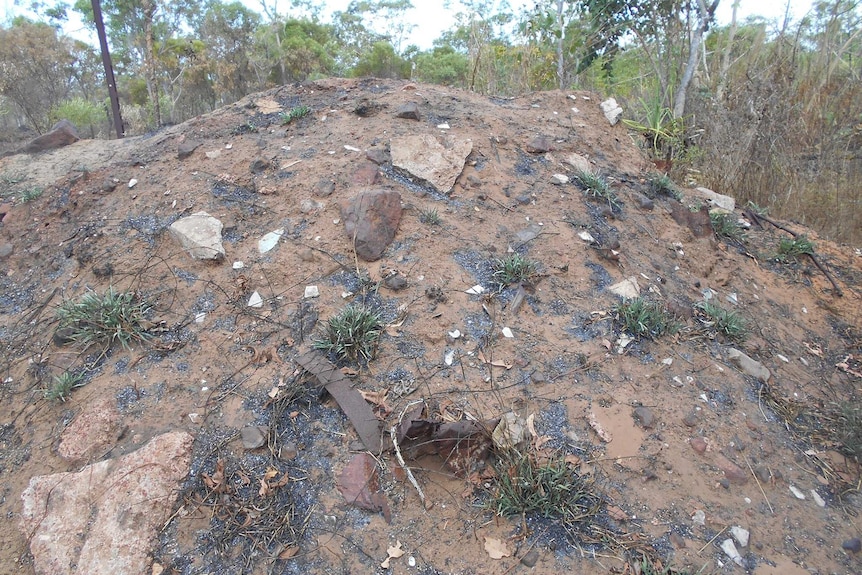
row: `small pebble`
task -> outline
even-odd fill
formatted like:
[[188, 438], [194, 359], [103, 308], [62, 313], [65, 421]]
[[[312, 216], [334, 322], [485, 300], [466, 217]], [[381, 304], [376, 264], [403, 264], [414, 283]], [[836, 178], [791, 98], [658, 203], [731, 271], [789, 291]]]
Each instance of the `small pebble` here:
[[539, 558], [539, 554], [537, 550], [533, 549], [523, 556], [520, 561], [522, 564], [528, 567], [534, 567], [537, 562]]
[[707, 444], [704, 438], [699, 437], [695, 437], [690, 439], [690, 445], [697, 453], [702, 454], [707, 450]]
[[698, 416], [696, 411], [692, 411], [683, 418], [683, 423], [688, 427], [695, 427], [698, 422]]
[[842, 549], [855, 554], [862, 550], [862, 540], [859, 538], [852, 538], [847, 540], [842, 543]]

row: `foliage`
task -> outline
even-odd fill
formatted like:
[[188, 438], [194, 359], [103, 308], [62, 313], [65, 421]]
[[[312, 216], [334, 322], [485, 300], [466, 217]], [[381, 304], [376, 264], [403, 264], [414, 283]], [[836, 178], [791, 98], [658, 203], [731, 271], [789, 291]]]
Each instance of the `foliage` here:
[[717, 305], [709, 301], [699, 301], [694, 307], [702, 324], [713, 332], [722, 334], [730, 340], [737, 342], [743, 342], [747, 338], [748, 332], [746, 324], [740, 315], [734, 311], [724, 309]]
[[491, 496], [493, 509], [498, 515], [507, 516], [526, 514], [537, 514], [547, 518], [559, 518], [567, 530], [595, 516], [600, 509], [602, 501], [592, 482], [581, 476], [562, 459], [540, 463], [531, 455], [511, 450], [499, 454], [495, 467], [497, 478], [497, 484]]
[[538, 264], [530, 258], [521, 255], [517, 253], [513, 253], [505, 258], [495, 260], [493, 265], [494, 271], [494, 277], [500, 282], [503, 287], [511, 284], [528, 282], [538, 273]]
[[382, 327], [380, 317], [378, 313], [359, 305], [351, 305], [344, 308], [334, 315], [324, 324], [319, 338], [314, 340], [313, 347], [335, 355], [338, 359], [347, 360], [354, 362], [369, 361], [375, 356], [379, 338], [382, 332]]
[[452, 86], [465, 86], [468, 78], [469, 68], [469, 61], [466, 55], [458, 52], [450, 46], [438, 46], [429, 51], [420, 52], [415, 55], [413, 59], [415, 66], [413, 77], [416, 81]]
[[105, 108], [79, 97], [76, 97], [65, 101], [53, 108], [50, 113], [51, 122], [55, 122], [61, 119], [66, 119], [72, 123], [78, 130], [88, 129], [91, 135], [95, 135], [95, 128], [107, 121], [107, 112]]
[[26, 188], [18, 192], [18, 200], [22, 203], [27, 203], [34, 200], [38, 198], [42, 195], [44, 190], [40, 187], [29, 187], [31, 188]]
[[396, 53], [394, 48], [389, 42], [379, 41], [374, 43], [370, 50], [361, 54], [352, 72], [355, 77], [370, 76], [384, 78], [405, 78], [410, 76], [411, 64]]
[[662, 158], [669, 161], [678, 155], [683, 147], [683, 137], [685, 129], [683, 119], [675, 118], [671, 109], [662, 105], [662, 99], [654, 96], [649, 100], [641, 99], [641, 115], [638, 121], [627, 119], [623, 120], [624, 124], [641, 134], [645, 141], [647, 150], [654, 158]]
[[727, 213], [718, 211], [710, 212], [710, 218], [713, 229], [715, 233], [718, 237], [727, 239], [739, 243], [745, 242], [746, 238], [743, 228], [739, 224], [732, 213]]
[[73, 389], [85, 385], [84, 378], [84, 373], [65, 371], [59, 376], [54, 376], [53, 380], [53, 384], [49, 387], [43, 390], [43, 394], [46, 399], [53, 401], [66, 401]]
[[429, 225], [435, 226], [440, 225], [442, 221], [438, 211], [436, 208], [428, 208], [420, 211], [419, 218], [420, 222], [424, 224]]
[[606, 200], [610, 208], [617, 208], [620, 206], [619, 201], [615, 193], [611, 190], [610, 186], [605, 178], [594, 172], [586, 170], [578, 170], [575, 174], [575, 178], [582, 188], [585, 194], [592, 198]]
[[89, 291], [75, 301], [66, 299], [57, 309], [56, 316], [59, 321], [58, 330], [65, 332], [65, 337], [86, 347], [95, 344], [107, 347], [118, 341], [124, 349], [128, 349], [132, 341], [147, 341], [149, 337], [143, 324], [146, 314], [151, 310], [151, 304], [130, 291], [116, 292], [111, 285], [102, 295]]
[[838, 422], [838, 439], [843, 452], [857, 461], [862, 461], [862, 406], [857, 402], [842, 402], [839, 407]]
[[280, 115], [282, 125], [286, 125], [309, 114], [311, 110], [308, 106], [300, 105], [292, 108], [286, 112], [281, 112]]
[[651, 197], [666, 196], [671, 197], [678, 201], [682, 201], [683, 195], [668, 174], [656, 173], [650, 176], [648, 182], [648, 193]]
[[614, 307], [613, 311], [615, 320], [626, 332], [636, 336], [643, 336], [654, 339], [663, 335], [676, 333], [679, 329], [679, 325], [662, 305], [645, 299], [641, 297], [626, 300]]
[[814, 245], [805, 234], [794, 237], [793, 239], [783, 238], [779, 241], [778, 254], [779, 261], [785, 261], [789, 258], [797, 259], [804, 255], [814, 255]]

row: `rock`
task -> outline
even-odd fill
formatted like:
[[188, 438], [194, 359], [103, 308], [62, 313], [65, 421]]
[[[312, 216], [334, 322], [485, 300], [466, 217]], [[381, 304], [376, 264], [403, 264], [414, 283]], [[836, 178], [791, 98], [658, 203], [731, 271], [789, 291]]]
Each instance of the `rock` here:
[[279, 228], [279, 229], [269, 232], [262, 237], [258, 242], [258, 251], [262, 254], [269, 252], [276, 246], [285, 232], [285, 228]]
[[354, 186], [361, 187], [371, 186], [375, 184], [379, 181], [379, 173], [377, 165], [370, 161], [362, 161], [351, 176], [351, 181]]
[[670, 542], [674, 545], [674, 547], [678, 549], [682, 549], [686, 547], [685, 541], [683, 537], [677, 533], [672, 530], [669, 534], [669, 538]]
[[80, 140], [75, 126], [68, 120], [62, 119], [53, 126], [50, 131], [32, 140], [25, 145], [22, 151], [26, 153], [36, 153], [59, 148], [67, 146]]
[[699, 454], [703, 454], [707, 449], [708, 445], [705, 439], [701, 437], [690, 438], [689, 442], [694, 451]]
[[333, 193], [335, 188], [335, 184], [332, 180], [326, 179], [321, 179], [315, 186], [314, 191], [314, 195], [318, 197], [327, 197]]
[[260, 174], [266, 172], [271, 166], [270, 162], [261, 158], [257, 158], [251, 162], [249, 169], [252, 174]]
[[[297, 457], [298, 453], [298, 449], [296, 444], [290, 441], [283, 443], [280, 447], [278, 455], [280, 459], [287, 461], [293, 460]], [[364, 449], [364, 446], [360, 448], [360, 449]]]
[[244, 448], [250, 450], [257, 449], [266, 444], [269, 433], [269, 428], [266, 426], [248, 426], [241, 429], [241, 441]]
[[473, 174], [469, 174], [467, 177], [467, 181], [471, 188], [480, 188], [483, 183], [481, 179], [477, 175]]
[[551, 183], [555, 185], [563, 185], [569, 182], [568, 176], [561, 174], [553, 174], [551, 177]]
[[58, 454], [65, 459], [72, 461], [99, 460], [112, 447], [123, 431], [120, 414], [117, 408], [115, 400], [111, 397], [103, 397], [84, 408], [62, 432], [57, 450]]
[[695, 237], [700, 238], [709, 237], [714, 233], [707, 205], [701, 206], [699, 211], [693, 212], [684, 205], [678, 202], [671, 202], [671, 213], [674, 220], [680, 225], [689, 227]]
[[396, 274], [389, 277], [384, 280], [384, 285], [389, 289], [395, 291], [399, 291], [405, 289], [408, 285], [407, 280], [402, 276]]
[[544, 135], [538, 135], [531, 139], [526, 145], [526, 152], [534, 154], [539, 154], [546, 153], [552, 150], [553, 147], [551, 138]]
[[640, 291], [636, 276], [631, 276], [607, 288], [610, 292], [626, 299], [638, 298]]
[[225, 256], [225, 251], [222, 242], [221, 232], [223, 228], [222, 222], [205, 212], [197, 212], [190, 216], [179, 219], [170, 226], [170, 233], [181, 245], [192, 258], [203, 260], [222, 260]]
[[6, 259], [8, 257], [13, 253], [14, 249], [12, 244], [3, 242], [5, 243], [0, 244], [0, 260]]
[[574, 168], [577, 172], [591, 172], [593, 171], [589, 161], [586, 157], [574, 153], [567, 156], [564, 161]]
[[429, 134], [421, 134], [392, 138], [390, 145], [393, 166], [405, 170], [411, 174], [428, 182], [439, 192], [446, 194], [451, 191], [457, 178], [463, 170], [466, 159], [472, 150], [472, 141], [468, 139], [460, 139], [447, 135], [442, 143]]
[[539, 557], [539, 553], [537, 549], [532, 549], [521, 558], [520, 561], [524, 566], [531, 568], [535, 566], [538, 561]]
[[385, 190], [374, 190], [360, 193], [342, 204], [341, 212], [347, 238], [352, 243], [358, 256], [366, 261], [374, 261], [380, 258], [383, 252], [395, 237], [402, 214], [401, 197], [397, 192]]
[[690, 411], [687, 415], [683, 417], [683, 423], [688, 427], [693, 427], [697, 425], [699, 419], [697, 411]]
[[545, 376], [541, 371], [535, 371], [531, 373], [530, 379], [533, 384], [542, 384], [548, 382]]
[[725, 553], [729, 559], [733, 560], [738, 566], [743, 566], [743, 560], [736, 547], [732, 539], [725, 539], [720, 546]]
[[741, 485], [747, 483], [749, 476], [747, 472], [721, 454], [716, 454], [715, 459], [716, 464], [724, 473], [727, 479], [733, 483]]
[[158, 531], [170, 515], [182, 479], [188, 474], [194, 437], [185, 432], [171, 432], [154, 438], [143, 448], [119, 458], [102, 461], [88, 466], [76, 473], [69, 472], [33, 477], [22, 495], [20, 526], [30, 545], [35, 573], [41, 575], [103, 574], [146, 575]]
[[700, 195], [708, 200], [710, 204], [728, 212], [733, 212], [735, 208], [735, 198], [728, 196], [719, 194], [705, 187], [697, 187], [695, 189]]
[[728, 348], [728, 358], [733, 363], [743, 372], [765, 383], [769, 381], [771, 374], [767, 368], [738, 349], [732, 348]]
[[300, 202], [300, 212], [304, 214], [310, 214], [315, 213], [321, 211], [327, 207], [325, 203], [311, 199], [305, 199]]
[[377, 114], [383, 106], [376, 102], [363, 98], [359, 100], [354, 108], [354, 113], [361, 117], [370, 117]]
[[315, 298], [319, 297], [320, 295], [319, 287], [316, 285], [309, 285], [305, 287], [303, 297], [304, 299], [308, 299]]
[[519, 243], [523, 244], [528, 242], [534, 239], [540, 235], [543, 231], [543, 227], [536, 224], [531, 224], [525, 228], [515, 233], [515, 238]]
[[732, 526], [730, 529], [730, 533], [739, 545], [741, 547], [747, 547], [749, 542], [750, 532], [746, 529], [740, 526]]
[[635, 193], [634, 198], [638, 208], [644, 211], [652, 211], [654, 208], [654, 201], [648, 197], [644, 195], [639, 193]]
[[254, 291], [251, 295], [248, 301], [247, 306], [254, 308], [262, 308], [263, 304], [263, 300], [258, 291]]
[[192, 155], [195, 150], [203, 143], [196, 140], [187, 139], [182, 142], [178, 145], [177, 154], [178, 159], [182, 160], [187, 158]]
[[859, 537], [846, 540], [842, 543], [842, 549], [855, 554], [862, 550], [862, 541]]
[[398, 108], [396, 112], [396, 117], [404, 119], [419, 120], [420, 118], [419, 110], [418, 105], [414, 102], [408, 102]]
[[655, 421], [655, 415], [648, 407], [640, 406], [635, 409], [633, 415], [635, 422], [645, 429], [650, 429], [654, 427]]
[[619, 121], [623, 114], [623, 109], [618, 104], [614, 98], [610, 98], [600, 103], [600, 107], [611, 126], [616, 125]]
[[371, 148], [366, 151], [366, 158], [374, 163], [379, 165], [387, 163], [390, 159], [388, 152], [382, 148]]

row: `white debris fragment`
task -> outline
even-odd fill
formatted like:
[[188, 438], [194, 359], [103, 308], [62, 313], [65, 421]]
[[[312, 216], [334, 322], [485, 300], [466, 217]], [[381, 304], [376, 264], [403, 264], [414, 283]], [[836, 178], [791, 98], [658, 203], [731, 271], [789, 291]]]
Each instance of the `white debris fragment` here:
[[244, 262], [240, 261], [236, 261], [232, 263], [232, 268], [236, 270], [237, 270], [241, 269], [245, 267]]
[[196, 413], [189, 413], [188, 416], [189, 420], [194, 424], [197, 424], [200, 420], [200, 414]]
[[281, 228], [268, 233], [261, 238], [258, 243], [258, 249], [261, 254], [266, 253], [275, 247], [275, 246], [286, 231], [282, 228]]
[[825, 501], [819, 494], [816, 490], [812, 489], [810, 491], [812, 498], [819, 507], [823, 507], [827, 506]]
[[344, 149], [345, 149], [349, 151], [359, 152], [361, 151], [360, 149], [353, 146], [348, 145], [344, 145]]
[[477, 295], [482, 294], [485, 290], [485, 289], [482, 285], [478, 284], [466, 290], [467, 295], [468, 294], [473, 295]]
[[461, 334], [460, 330], [456, 329], [447, 333], [453, 339], [458, 339], [461, 335]]
[[789, 363], [789, 359], [785, 356], [781, 354], [776, 354], [776, 355], [779, 359], [785, 363]]
[[623, 332], [619, 337], [616, 342], [617, 347], [616, 350], [617, 354], [620, 355], [624, 353], [625, 349], [630, 343], [634, 341], [634, 339]]
[[797, 499], [804, 500], [806, 499], [806, 495], [800, 490], [793, 485], [789, 485], [790, 490]]
[[725, 539], [721, 544], [721, 548], [730, 559], [739, 566], [743, 566], [743, 561], [741, 556], [735, 546], [732, 539]]
[[596, 242], [595, 238], [588, 232], [586, 231], [582, 231], [578, 233], [578, 237], [584, 241], [590, 243], [596, 243]]
[[441, 123], [443, 124], [438, 124], [437, 127], [439, 129], [449, 129], [450, 127], [448, 123]]
[[455, 351], [454, 350], [450, 350], [445, 353], [444, 357], [444, 361], [447, 366], [451, 366], [453, 364], [455, 355]]
[[194, 322], [199, 324], [203, 323], [206, 317], [206, 312], [198, 312], [200, 313], [196, 313], [194, 318]]
[[702, 510], [696, 510], [692, 516], [692, 520], [695, 525], [699, 525], [704, 526], [706, 518], [705, 512]]
[[664, 359], [663, 359], [661, 363], [668, 366], [672, 365], [673, 361], [673, 358], [669, 357]]
[[501, 329], [503, 336], [507, 338], [513, 338], [514, 336], [513, 332], [512, 331], [509, 327], [505, 327]]
[[138, 181], [137, 179], [133, 178], [129, 180], [128, 184], [128, 188], [130, 189], [137, 185]]
[[561, 185], [565, 184], [569, 182], [569, 177], [563, 174], [553, 174], [551, 177], [551, 183], [557, 185]]
[[750, 532], [746, 529], [740, 526], [734, 526], [730, 528], [730, 532], [734, 539], [739, 543], [740, 547], [747, 547], [749, 542]]
[[319, 297], [320, 294], [318, 286], [314, 285], [310, 285], [305, 287], [304, 292], [304, 298], [306, 299]]
[[260, 308], [263, 306], [263, 302], [262, 298], [258, 292], [254, 291], [250, 297], [248, 302], [248, 306], [254, 308]]

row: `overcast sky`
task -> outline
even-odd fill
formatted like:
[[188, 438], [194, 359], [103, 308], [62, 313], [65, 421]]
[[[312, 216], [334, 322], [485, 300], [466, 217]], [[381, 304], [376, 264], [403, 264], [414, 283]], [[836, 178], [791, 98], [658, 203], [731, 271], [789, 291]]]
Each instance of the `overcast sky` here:
[[[413, 0], [414, 7], [407, 15], [408, 22], [416, 25], [411, 34], [404, 43], [404, 47], [414, 43], [422, 49], [431, 48], [434, 39], [438, 38], [442, 32], [450, 28], [454, 22], [454, 14], [462, 9], [457, 0], [452, 0], [450, 9], [444, 8], [445, 0]], [[741, 0], [738, 15], [739, 20], [751, 15], [759, 15], [771, 20], [780, 20], [784, 16], [786, 4], [785, 0]], [[321, 3], [325, 6], [322, 16], [323, 21], [328, 21], [332, 12], [345, 9], [351, 0], [325, 0]], [[793, 20], [797, 20], [806, 14], [813, 0], [790, 0], [790, 10]], [[14, 5], [14, 0], [0, 0], [0, 19], [6, 20], [18, 14], [27, 13]], [[720, 0], [717, 16], [720, 24], [730, 23], [732, 0]], [[70, 24], [66, 27], [66, 32], [79, 38], [83, 27], [78, 21]], [[510, 0], [509, 4], [516, 13], [524, 6], [532, 4], [534, 0]], [[240, 0], [252, 10], [260, 11], [260, 4], [258, 0]], [[278, 5], [287, 7], [290, 0], [281, 0]], [[29, 0], [23, 0], [23, 4], [29, 4]], [[272, 5], [272, 0], [268, 0], [268, 5]]]

